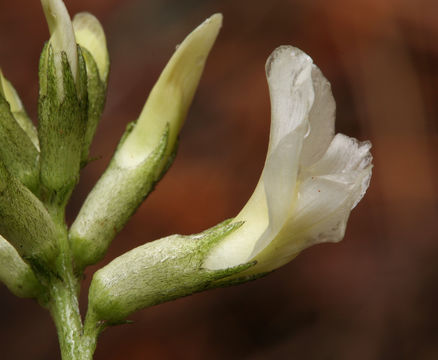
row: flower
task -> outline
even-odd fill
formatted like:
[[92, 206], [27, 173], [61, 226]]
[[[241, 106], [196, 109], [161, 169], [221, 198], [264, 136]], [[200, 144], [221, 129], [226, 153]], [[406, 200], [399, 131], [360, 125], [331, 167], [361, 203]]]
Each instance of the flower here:
[[269, 146], [264, 168], [258, 184], [251, 198], [233, 221], [243, 222], [242, 226], [223, 239], [208, 255], [203, 265], [206, 269], [217, 270], [255, 261], [256, 265], [238, 276], [257, 274], [271, 271], [287, 263], [306, 247], [322, 242], [337, 242], [343, 238], [349, 214], [363, 196], [370, 182], [372, 157], [369, 151], [371, 147], [370, 142], [361, 142], [341, 134], [334, 135], [335, 104], [330, 85], [321, 72], [313, 63], [311, 58], [299, 49], [289, 46], [281, 46], [272, 53], [266, 64], [266, 73], [270, 91], [272, 120]]
[[[201, 77], [206, 61], [222, 25], [222, 14], [214, 14], [191, 32], [177, 48], [152, 89], [137, 121], [129, 125], [108, 167], [87, 198], [70, 230], [70, 239], [75, 260], [79, 267], [93, 264], [102, 258], [115, 235], [120, 231], [140, 204], [153, 188], [155, 183], [162, 177], [174, 158], [177, 147], [177, 140]], [[77, 30], [78, 21], [75, 17], [74, 25]]]
[[331, 92], [330, 85], [308, 55], [295, 47], [283, 46], [274, 51], [267, 62], [266, 69], [272, 104], [272, 119], [270, 140], [266, 162], [259, 182], [251, 198], [236, 218], [224, 222], [197, 235], [172, 235], [140, 246], [120, 256], [96, 272], [93, 277], [89, 292], [89, 310], [95, 318], [112, 324], [119, 323], [136, 310], [214, 287], [237, 284], [271, 271], [287, 263], [306, 247], [324, 241], [339, 241], [343, 237], [347, 220], [351, 210], [363, 196], [369, 184], [372, 168], [369, 142], [360, 143], [356, 140], [340, 134], [334, 136], [335, 103]]

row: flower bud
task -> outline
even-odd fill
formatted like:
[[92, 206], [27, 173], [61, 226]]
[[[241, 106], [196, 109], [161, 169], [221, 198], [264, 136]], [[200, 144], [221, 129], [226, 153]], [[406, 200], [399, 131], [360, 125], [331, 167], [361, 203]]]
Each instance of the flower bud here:
[[169, 128], [169, 137], [164, 156], [157, 171], [159, 173], [165, 168], [169, 158], [175, 149], [177, 138], [184, 121], [204, 68], [207, 57], [213, 45], [222, 24], [222, 14], [215, 14], [198, 26], [178, 47], [152, 90], [136, 123], [134, 128], [127, 136], [123, 144], [117, 151], [115, 155], [115, 161], [122, 167], [134, 167], [142, 163], [157, 147], [168, 126]]
[[79, 177], [80, 164], [83, 142], [87, 121], [87, 79], [85, 62], [81, 52], [76, 43], [70, 18], [64, 4], [61, 0], [43, 0], [42, 2], [51, 34], [51, 38], [44, 48], [41, 56], [39, 72], [40, 90], [38, 107], [39, 123], [38, 133], [40, 142], [41, 154], [41, 182], [45, 189], [45, 193], [41, 196], [45, 202], [53, 204], [57, 207], [64, 207]]
[[7, 102], [8, 102], [10, 107], [10, 111], [17, 122], [29, 137], [37, 150], [39, 150], [38, 137], [36, 129], [32, 121], [27, 114], [21, 101], [15, 89], [12, 85], [4, 76], [0, 68], [0, 95], [4, 97]]
[[103, 111], [106, 97], [107, 82], [109, 70], [109, 56], [107, 48], [105, 35], [102, 27], [98, 20], [92, 15], [88, 13], [80, 13], [75, 15], [73, 22], [73, 26], [76, 40], [81, 48], [86, 63], [87, 75], [88, 105], [88, 118], [82, 150], [81, 160], [83, 165], [87, 163], [90, 146]]
[[42, 292], [42, 288], [33, 271], [29, 265], [23, 261], [23, 260], [19, 255], [16, 250], [7, 240], [0, 236], [0, 281], [4, 283], [13, 294], [19, 297], [31, 298], [35, 298]]
[[36, 192], [39, 186], [39, 153], [35, 139], [36, 133], [33, 125], [23, 109], [20, 99], [12, 86], [4, 77], [0, 70], [0, 159], [11, 172], [26, 186], [32, 191]]
[[82, 267], [96, 262], [102, 258], [112, 240], [125, 224], [172, 162], [176, 147], [177, 137], [197, 87], [207, 58], [221, 26], [222, 16], [218, 14], [208, 19], [191, 33], [176, 50], [151, 92], [139, 118], [136, 123], [130, 125], [122, 138], [109, 166], [87, 198], [70, 230], [71, 245], [78, 266]]
[[10, 244], [14, 246], [20, 256], [36, 268], [47, 271], [53, 268], [55, 259], [58, 253], [56, 228], [48, 212], [41, 202], [0, 162], [0, 234], [6, 238]]

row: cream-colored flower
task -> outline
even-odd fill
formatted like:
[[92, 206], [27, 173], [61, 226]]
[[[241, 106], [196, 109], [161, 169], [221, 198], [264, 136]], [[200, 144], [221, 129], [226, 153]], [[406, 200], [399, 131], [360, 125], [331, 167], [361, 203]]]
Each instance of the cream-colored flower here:
[[222, 269], [253, 261], [258, 263], [237, 277], [271, 271], [287, 263], [305, 248], [320, 242], [339, 241], [343, 238], [349, 214], [363, 196], [369, 184], [372, 166], [369, 142], [361, 142], [341, 134], [334, 135], [335, 104], [329, 83], [318, 68], [314, 65], [311, 58], [299, 49], [289, 46], [283, 46], [276, 49], [267, 61], [266, 70], [270, 93], [272, 122], [269, 146], [265, 165], [259, 182], [251, 198], [233, 222], [243, 222], [242, 226], [224, 239], [211, 251], [204, 263], [205, 268], [213, 270]]
[[[104, 255], [110, 243], [116, 234], [126, 223], [136, 209], [153, 188], [155, 183], [171, 163], [177, 147], [177, 139], [201, 77], [205, 64], [222, 24], [222, 14], [214, 14], [191, 32], [177, 48], [152, 89], [137, 121], [130, 126], [121, 141], [108, 168], [88, 196], [70, 230], [72, 248], [78, 264], [85, 266], [96, 262]], [[75, 29], [77, 21], [75, 17]]]
[[284, 46], [275, 50], [268, 60], [266, 69], [271, 97], [272, 117], [270, 140], [266, 163], [259, 182], [251, 198], [237, 217], [196, 235], [172, 235], [140, 246], [117, 258], [94, 274], [89, 293], [90, 310], [98, 319], [113, 323], [122, 321], [136, 310], [210, 288], [223, 285], [231, 285], [271, 271], [287, 263], [308, 246], [325, 241], [338, 241], [342, 239], [349, 214], [364, 194], [368, 186], [372, 168], [369, 142], [360, 143], [356, 140], [340, 134], [334, 136], [335, 103], [331, 91], [330, 85], [308, 55], [293, 47]]

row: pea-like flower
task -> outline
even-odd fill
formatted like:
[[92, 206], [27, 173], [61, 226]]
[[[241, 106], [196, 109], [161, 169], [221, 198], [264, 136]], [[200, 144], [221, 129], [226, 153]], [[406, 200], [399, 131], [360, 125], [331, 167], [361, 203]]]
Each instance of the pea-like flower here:
[[266, 69], [271, 98], [272, 116], [270, 140], [266, 162], [259, 182], [250, 200], [236, 217], [199, 234], [186, 236], [174, 235], [142, 245], [122, 255], [95, 273], [89, 292], [90, 308], [96, 318], [111, 323], [120, 322], [136, 310], [210, 288], [240, 283], [269, 272], [289, 262], [302, 250], [316, 243], [327, 241], [338, 241], [342, 239], [350, 212], [363, 196], [369, 184], [372, 168], [369, 142], [360, 143], [355, 139], [340, 134], [334, 135], [335, 104], [329, 83], [313, 63], [311, 58], [299, 49], [289, 46], [284, 46], [275, 50], [267, 62]]
[[319, 69], [313, 63], [311, 58], [299, 49], [289, 46], [283, 46], [276, 49], [267, 61], [266, 70], [271, 100], [271, 129], [269, 146], [265, 165], [259, 182], [251, 198], [233, 222], [243, 222], [242, 226], [224, 239], [213, 249], [204, 262], [204, 267], [213, 270], [222, 269], [253, 261], [258, 264], [238, 276], [269, 272], [287, 263], [306, 247], [322, 242], [337, 242], [343, 238], [349, 214], [363, 196], [370, 182], [372, 157], [369, 151], [371, 147], [370, 142], [361, 142], [341, 134], [334, 135], [335, 104], [330, 85]]

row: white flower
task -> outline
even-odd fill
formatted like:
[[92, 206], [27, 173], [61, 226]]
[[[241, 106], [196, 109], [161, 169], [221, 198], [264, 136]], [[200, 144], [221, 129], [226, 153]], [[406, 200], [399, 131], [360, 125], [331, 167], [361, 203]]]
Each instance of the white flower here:
[[363, 196], [369, 184], [372, 166], [369, 142], [361, 142], [341, 134], [334, 135], [335, 104], [329, 83], [318, 68], [314, 65], [311, 58], [299, 49], [289, 46], [283, 46], [276, 49], [269, 58], [266, 65], [266, 73], [270, 91], [272, 120], [269, 146], [265, 165], [259, 182], [251, 198], [233, 222], [243, 222], [242, 226], [227, 237], [213, 249], [204, 262], [204, 267], [213, 270], [222, 269], [253, 261], [258, 263], [242, 275], [247, 275], [271, 271], [287, 263], [305, 248], [317, 243], [330, 241], [335, 242], [343, 238], [349, 214]]

